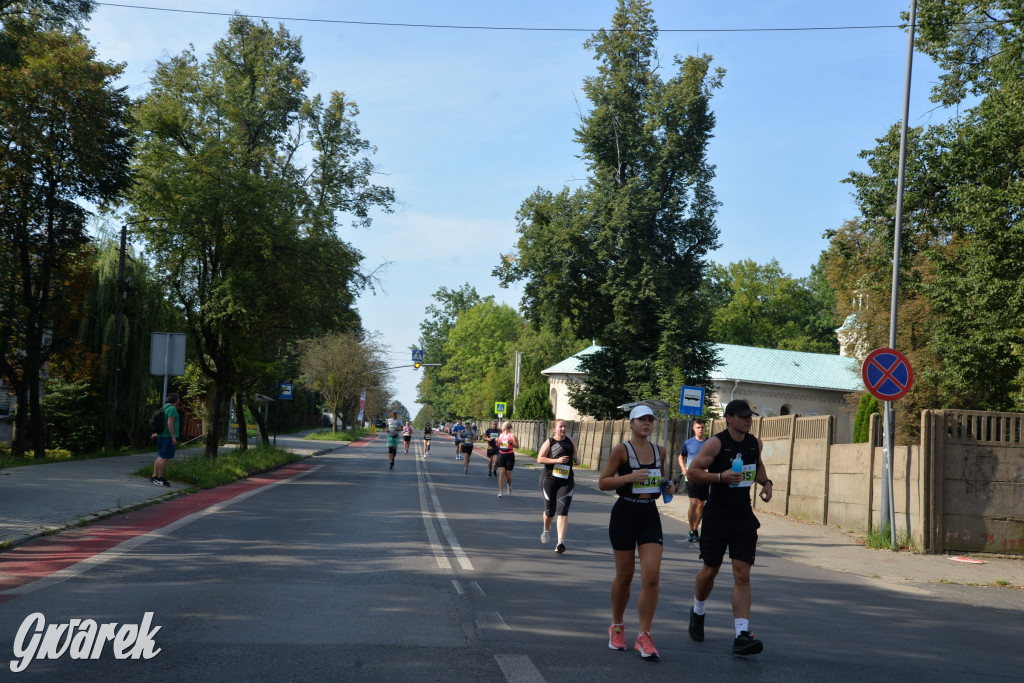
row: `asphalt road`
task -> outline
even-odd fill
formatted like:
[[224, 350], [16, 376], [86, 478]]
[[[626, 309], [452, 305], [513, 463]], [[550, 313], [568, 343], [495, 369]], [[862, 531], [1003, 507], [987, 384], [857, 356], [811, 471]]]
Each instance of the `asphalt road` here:
[[[264, 681], [311, 680], [372, 681], [608, 681], [646, 674], [689, 680], [732, 678], [796, 681], [898, 679], [914, 681], [1019, 680], [1024, 673], [1019, 608], [976, 606], [913, 591], [892, 590], [858, 577], [761, 553], [754, 570], [752, 629], [766, 643], [763, 654], [745, 659], [732, 655], [731, 582], [725, 569], [708, 604], [707, 641], [694, 644], [685, 633], [699, 559], [680, 522], [664, 516], [666, 543], [659, 608], [652, 633], [662, 658], [656, 665], [607, 648], [608, 592], [614, 568], [606, 531], [612, 496], [578, 485], [571, 511], [567, 554], [558, 555], [539, 541], [542, 505], [537, 471], [520, 466], [513, 474], [513, 495], [497, 498], [497, 480], [486, 476], [486, 458], [474, 454], [467, 476], [450, 443], [437, 437], [429, 459], [414, 456], [420, 448], [418, 434], [409, 455], [399, 454], [395, 470], [388, 471], [383, 438], [312, 458], [292, 468], [281, 482], [214, 507], [98, 559], [91, 568], [0, 603], [0, 669], [8, 676], [18, 629], [29, 615], [40, 612], [51, 625], [82, 619], [137, 625], [151, 611], [158, 654], [151, 659], [117, 660], [106, 650], [98, 660], [34, 660], [16, 680]], [[628, 644], [636, 636], [636, 581], [634, 596], [626, 613]]]

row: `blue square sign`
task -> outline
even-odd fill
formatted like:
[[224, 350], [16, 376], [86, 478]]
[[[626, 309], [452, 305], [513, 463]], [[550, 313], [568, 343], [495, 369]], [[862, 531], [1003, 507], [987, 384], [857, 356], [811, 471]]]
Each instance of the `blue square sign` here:
[[699, 416], [703, 414], [705, 390], [703, 387], [697, 387], [683, 386], [681, 393], [679, 412], [682, 415]]

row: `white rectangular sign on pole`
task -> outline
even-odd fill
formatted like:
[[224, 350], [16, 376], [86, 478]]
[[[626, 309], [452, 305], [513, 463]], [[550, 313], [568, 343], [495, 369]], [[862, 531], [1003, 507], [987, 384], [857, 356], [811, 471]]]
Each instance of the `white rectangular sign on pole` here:
[[173, 333], [153, 332], [151, 336], [150, 374], [158, 376], [179, 376], [185, 374], [185, 343], [186, 335], [182, 333]]

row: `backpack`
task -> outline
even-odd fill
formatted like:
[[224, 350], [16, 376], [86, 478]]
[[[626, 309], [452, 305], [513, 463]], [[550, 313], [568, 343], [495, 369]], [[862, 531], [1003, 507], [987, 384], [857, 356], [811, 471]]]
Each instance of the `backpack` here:
[[167, 429], [164, 409], [162, 406], [152, 414], [150, 422], [150, 434], [154, 433], [159, 436], [163, 431]]

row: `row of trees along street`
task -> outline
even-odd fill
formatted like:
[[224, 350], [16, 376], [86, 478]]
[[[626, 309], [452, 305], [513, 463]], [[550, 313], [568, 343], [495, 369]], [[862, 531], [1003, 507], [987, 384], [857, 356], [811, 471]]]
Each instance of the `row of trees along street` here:
[[[605, 349], [582, 362], [589, 384], [572, 393], [573, 406], [599, 418], [617, 415], [614, 406], [639, 397], [658, 397], [674, 404], [681, 384], [705, 384], [714, 361], [708, 345], [713, 342], [835, 353], [835, 328], [848, 319], [862, 352], [887, 345], [899, 143], [898, 120], [861, 154], [867, 169], [852, 171], [847, 178], [861, 214], [825, 231], [829, 244], [807, 278], [793, 279], [774, 263], [738, 262], [723, 267], [706, 260], [718, 241], [712, 167], [705, 154], [715, 121], [710, 105], [713, 92], [724, 85], [724, 69], [713, 69], [710, 55], [675, 57], [669, 76], [655, 49], [657, 29], [647, 3], [621, 0], [609, 31], [599, 31], [585, 43], [597, 60], [597, 73], [582, 84], [590, 104], [574, 134], [591, 172], [582, 188], [540, 189], [524, 200], [517, 216], [519, 241], [493, 271], [503, 285], [523, 282], [522, 321], [508, 311], [502, 344], [539, 359], [541, 369], [595, 342]], [[897, 344], [917, 369], [913, 391], [896, 404], [900, 441], [916, 440], [920, 409], [1024, 410], [1024, 55], [1017, 47], [1024, 38], [1024, 6], [1016, 0], [920, 0], [917, 18], [917, 50], [933, 59], [945, 72], [932, 89], [934, 124], [911, 128], [907, 160]], [[473, 373], [448, 370], [427, 373], [420, 385], [421, 397], [433, 415], [471, 414], [490, 399], [511, 396], [510, 351], [488, 365], [484, 353], [459, 361]], [[462, 312], [477, 304], [465, 289], [437, 292], [439, 306], [422, 326], [421, 346], [445, 358], [467, 352], [459, 341]], [[524, 371], [525, 393], [535, 392], [538, 402], [526, 401], [522, 418], [545, 418], [545, 379]]]
[[[250, 406], [256, 390], [272, 391], [275, 378], [300, 375], [298, 340], [360, 330], [353, 300], [360, 288], [374, 287], [374, 274], [361, 271], [361, 255], [338, 235], [342, 215], [365, 227], [373, 210], [390, 211], [393, 190], [372, 183], [371, 144], [359, 136], [356, 105], [342, 93], [309, 94], [300, 38], [238, 15], [229, 20], [227, 33], [204, 58], [189, 50], [158, 63], [147, 94], [133, 103], [114, 83], [122, 67], [98, 61], [80, 30], [94, 4], [79, 0], [0, 0], [2, 63], [0, 67], [0, 125], [3, 137], [0, 300], [0, 370], [18, 398], [13, 453], [31, 448], [38, 457], [58, 438], [80, 450], [97, 445], [91, 434], [70, 435], [58, 428], [67, 416], [47, 415], [41, 394], [60, 395], [75, 424], [101, 425], [113, 347], [120, 345], [124, 359], [114, 410], [120, 444], [145, 438], [146, 416], [161, 398], [147, 371], [149, 332], [170, 329], [187, 331], [190, 367], [181, 388], [206, 424], [206, 454], [215, 457], [229, 399]], [[144, 240], [145, 252], [133, 252], [127, 266], [125, 320], [120, 339], [112, 339], [118, 283], [111, 275], [112, 241], [89, 239], [82, 199], [133, 224], [133, 236]]]
[[[351, 415], [355, 383], [367, 383], [368, 415], [396, 405], [378, 362], [379, 339], [361, 327], [354, 296], [377, 281], [341, 233], [344, 221], [367, 226], [374, 211], [390, 211], [394, 192], [373, 182], [372, 145], [359, 135], [356, 104], [343, 93], [309, 94], [300, 40], [285, 30], [236, 15], [207, 56], [188, 50], [157, 63], [147, 94], [132, 102], [114, 85], [122, 66], [100, 62], [79, 29], [93, 7], [88, 0], [0, 0], [0, 373], [17, 398], [14, 452], [63, 445], [82, 451], [97, 444], [114, 357], [123, 359], [113, 408], [118, 444], [144, 439], [147, 413], [159, 402], [159, 387], [147, 374], [149, 332], [181, 329], [188, 334], [188, 367], [178, 386], [207, 425], [206, 452], [214, 456], [230, 398], [250, 406], [255, 392], [272, 393], [277, 378], [302, 378], [301, 400]], [[726, 85], [725, 71], [706, 53], [663, 61], [656, 50], [658, 29], [647, 1], [619, 0], [608, 30], [599, 30], [583, 44], [596, 58], [596, 72], [581, 84], [587, 101], [573, 134], [589, 172], [582, 186], [533, 191], [514, 216], [519, 239], [492, 272], [499, 284], [524, 286], [519, 311], [480, 294], [471, 284], [437, 290], [416, 343], [438, 367], [423, 368], [417, 420], [490, 416], [494, 401], [511, 399], [516, 350], [523, 358], [516, 418], [546, 418], [551, 411], [543, 369], [596, 342], [604, 349], [582, 362], [590, 382], [572, 393], [573, 406], [598, 418], [616, 415], [616, 404], [653, 396], [674, 403], [681, 384], [708, 384], [715, 342], [835, 353], [835, 330], [844, 319], [853, 326], [864, 350], [886, 345], [900, 127], [882, 131], [848, 177], [860, 214], [824, 230], [830, 243], [806, 278], [793, 278], [772, 261], [718, 265], [709, 260], [719, 241], [709, 141], [715, 130], [713, 93]], [[945, 71], [933, 88], [933, 123], [911, 129], [908, 149], [898, 343], [917, 369], [914, 388], [897, 406], [900, 440], [916, 438], [916, 416], [923, 407], [1024, 410], [1024, 184], [1024, 53], [1024, 7], [1015, 0], [920, 0], [917, 48]], [[367, 365], [359, 379], [313, 363], [318, 351], [337, 343]], [[116, 227], [129, 222], [139, 250], [130, 250], [125, 281], [118, 282]], [[91, 239], [85, 205], [95, 206], [100, 217]]]

